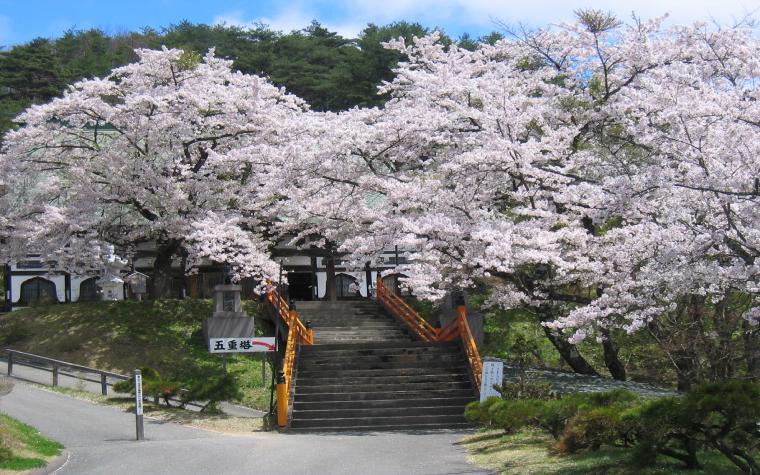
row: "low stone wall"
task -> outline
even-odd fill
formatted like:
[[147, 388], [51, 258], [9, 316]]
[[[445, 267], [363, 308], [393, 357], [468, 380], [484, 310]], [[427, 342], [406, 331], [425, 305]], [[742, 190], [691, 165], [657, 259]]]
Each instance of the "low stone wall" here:
[[[551, 383], [551, 391], [558, 395], [587, 392], [603, 392], [618, 389], [625, 389], [635, 393], [646, 399], [682, 394], [681, 392], [630, 381], [618, 381], [608, 378], [585, 375], [549, 368], [540, 368], [533, 368], [527, 372], [540, 372], [544, 373], [537, 380]], [[518, 370], [505, 364], [504, 369], [504, 383], [516, 383], [519, 375]]]

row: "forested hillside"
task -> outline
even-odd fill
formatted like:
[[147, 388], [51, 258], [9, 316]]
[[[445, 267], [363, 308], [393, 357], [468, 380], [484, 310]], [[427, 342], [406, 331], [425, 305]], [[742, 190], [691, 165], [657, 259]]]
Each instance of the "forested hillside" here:
[[[381, 43], [402, 35], [409, 43], [414, 36], [421, 37], [435, 30], [416, 23], [397, 22], [383, 26], [370, 24], [355, 38], [345, 38], [323, 27], [316, 20], [303, 29], [287, 33], [271, 30], [267, 25], [259, 23], [249, 28], [221, 25], [212, 26], [183, 21], [160, 29], [144, 28], [140, 32], [128, 31], [109, 33], [96, 29], [84, 31], [71, 29], [55, 39], [38, 38], [26, 44], [0, 49], [0, 130], [7, 130], [12, 124], [10, 118], [32, 104], [44, 103], [61, 94], [67, 85], [85, 78], [104, 77], [114, 68], [138, 60], [134, 48], [159, 49], [163, 46], [195, 51], [202, 54], [213, 47], [217, 56], [234, 60], [234, 68], [244, 73], [268, 77], [271, 82], [304, 99], [316, 111], [340, 111], [356, 106], [375, 106], [383, 104], [389, 96], [376, 93], [378, 85], [393, 78], [392, 70], [404, 57], [399, 51], [385, 49]], [[458, 43], [460, 47], [476, 48], [479, 41], [492, 43], [501, 37], [497, 32], [476, 41], [464, 34]], [[444, 35], [441, 44], [449, 45], [454, 41]]]

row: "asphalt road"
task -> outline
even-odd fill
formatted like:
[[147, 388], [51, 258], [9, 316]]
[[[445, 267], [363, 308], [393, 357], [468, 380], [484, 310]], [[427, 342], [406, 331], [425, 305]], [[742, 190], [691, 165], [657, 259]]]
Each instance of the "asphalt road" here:
[[36, 388], [19, 382], [12, 393], [0, 399], [0, 411], [36, 428], [44, 435], [65, 445], [69, 453], [69, 460], [54, 473], [58, 475], [144, 474], [149, 475], [223, 475], [246, 474], [279, 475], [323, 474], [336, 475], [398, 475], [402, 474], [441, 475], [488, 474], [492, 472], [475, 467], [465, 460], [464, 450], [456, 444], [468, 431], [382, 432], [339, 434], [300, 434], [258, 433], [247, 436], [229, 436], [145, 418], [145, 441], [135, 441], [135, 415]]

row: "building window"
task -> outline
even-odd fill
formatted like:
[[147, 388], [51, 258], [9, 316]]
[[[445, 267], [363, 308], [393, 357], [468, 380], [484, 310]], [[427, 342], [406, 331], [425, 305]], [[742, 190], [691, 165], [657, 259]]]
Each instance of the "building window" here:
[[386, 257], [385, 265], [401, 265], [406, 264], [408, 263], [407, 258], [403, 256], [399, 256], [398, 259], [396, 256]]
[[169, 282], [170, 292], [173, 297], [179, 297], [181, 293], [182, 289], [182, 282], [180, 277], [170, 277]]
[[402, 274], [390, 274], [392, 275], [387, 275], [382, 278], [383, 284], [392, 291], [396, 294], [400, 296], [410, 296], [411, 294], [408, 288], [404, 288], [401, 284], [400, 279], [401, 278], [406, 276]]
[[86, 280], [80, 283], [79, 294], [77, 301], [81, 302], [90, 301], [95, 301], [99, 300], [99, 293], [100, 288], [96, 285], [97, 277], [93, 277]]
[[357, 283], [356, 279], [348, 275], [344, 274], [337, 274], [336, 277], [336, 297], [357, 297], [360, 295], [358, 291], [351, 291], [351, 285]]
[[29, 260], [27, 261], [22, 261], [17, 263], [16, 267], [19, 269], [42, 269], [43, 265], [41, 261], [37, 260]]
[[55, 283], [48, 280], [40, 278], [35, 278], [24, 282], [21, 286], [21, 301], [26, 302], [58, 302]]

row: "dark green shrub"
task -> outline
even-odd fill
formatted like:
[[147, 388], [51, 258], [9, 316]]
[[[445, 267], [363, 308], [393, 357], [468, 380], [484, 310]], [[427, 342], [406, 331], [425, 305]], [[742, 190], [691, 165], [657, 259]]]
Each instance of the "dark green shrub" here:
[[[148, 367], [139, 367], [142, 377], [142, 385], [143, 395], [154, 398], [162, 398], [167, 405], [171, 406], [170, 399], [175, 396], [180, 392], [180, 388], [179, 384], [172, 382], [163, 380], [160, 375], [155, 369]], [[134, 376], [130, 376], [128, 380], [114, 384], [113, 388], [115, 392], [134, 394], [135, 390]]]
[[577, 414], [581, 399], [572, 395], [563, 397], [546, 401], [538, 407], [538, 413], [535, 418], [536, 425], [550, 433], [555, 440], [560, 440], [565, 428], [572, 418]]
[[558, 442], [553, 449], [558, 452], [573, 452], [585, 448], [597, 449], [603, 445], [627, 447], [632, 444], [636, 436], [636, 420], [629, 418], [624, 418], [624, 414], [640, 401], [639, 397], [630, 391], [622, 390], [615, 390], [608, 392], [579, 394], [569, 397], [564, 406], [560, 405], [556, 415], [554, 430], [556, 431], [561, 421], [558, 417], [568, 417], [575, 408], [576, 412], [568, 421]]
[[620, 389], [611, 391], [591, 393], [584, 393], [576, 395], [580, 400], [585, 402], [580, 407], [587, 408], [602, 407], [621, 406], [629, 406], [638, 402], [642, 399], [639, 396], [632, 392], [627, 390]]
[[489, 397], [483, 403], [475, 402], [469, 404], [465, 411], [465, 416], [468, 421], [480, 423], [490, 428], [499, 428], [511, 433], [517, 432], [526, 426], [532, 424], [542, 401], [507, 401], [497, 397]]
[[202, 413], [217, 404], [218, 402], [241, 398], [243, 395], [238, 381], [232, 374], [228, 374], [220, 377], [213, 377], [201, 380], [193, 380], [187, 382], [187, 392], [182, 392], [181, 399], [183, 406], [190, 402], [194, 401], [198, 402], [205, 401], [205, 405], [201, 409]]

